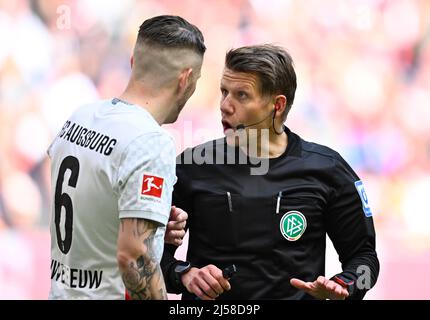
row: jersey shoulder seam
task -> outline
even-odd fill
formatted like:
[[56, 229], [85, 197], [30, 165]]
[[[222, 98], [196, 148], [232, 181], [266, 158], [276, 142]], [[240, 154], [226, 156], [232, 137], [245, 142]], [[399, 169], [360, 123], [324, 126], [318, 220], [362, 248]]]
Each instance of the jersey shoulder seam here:
[[[302, 141], [302, 149], [306, 152], [317, 154], [324, 157], [332, 159], [338, 162], [341, 162], [341, 158], [340, 154], [336, 151], [326, 146], [312, 142], [308, 142], [308, 141], [301, 139]], [[311, 150], [311, 149], [307, 147], [309, 146], [312, 145], [323, 150]]]

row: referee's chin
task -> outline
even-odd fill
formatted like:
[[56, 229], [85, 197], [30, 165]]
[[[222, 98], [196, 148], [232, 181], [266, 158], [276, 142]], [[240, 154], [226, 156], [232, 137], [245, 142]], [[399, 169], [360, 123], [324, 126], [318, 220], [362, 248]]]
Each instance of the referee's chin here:
[[248, 138], [247, 131], [245, 130], [236, 130], [232, 128], [227, 128], [229, 129], [224, 129], [224, 134], [226, 139], [226, 143], [230, 146], [235, 147], [244, 146], [244, 147], [248, 145]]

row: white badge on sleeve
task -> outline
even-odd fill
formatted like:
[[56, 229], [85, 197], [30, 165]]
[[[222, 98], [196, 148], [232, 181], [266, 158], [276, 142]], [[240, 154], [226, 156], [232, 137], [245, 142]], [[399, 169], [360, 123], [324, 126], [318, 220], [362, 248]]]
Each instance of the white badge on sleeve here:
[[362, 203], [362, 207], [365, 215], [366, 217], [370, 217], [372, 216], [372, 212], [370, 207], [368, 198], [364, 188], [363, 182], [360, 180], [354, 183], [360, 198]]

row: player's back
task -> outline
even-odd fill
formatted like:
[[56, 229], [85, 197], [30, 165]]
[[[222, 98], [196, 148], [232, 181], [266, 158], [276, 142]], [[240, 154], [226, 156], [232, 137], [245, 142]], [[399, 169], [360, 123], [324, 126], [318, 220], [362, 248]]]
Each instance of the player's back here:
[[81, 107], [68, 119], [48, 150], [52, 162], [51, 169], [52, 192], [54, 199], [51, 210], [51, 284], [50, 299], [120, 299], [124, 297], [125, 289], [117, 266], [116, 248], [119, 224], [118, 203], [120, 187], [125, 182], [118, 177], [123, 158], [131, 142], [142, 136], [165, 135], [163, 130], [147, 111], [139, 107], [112, 100], [108, 100]]

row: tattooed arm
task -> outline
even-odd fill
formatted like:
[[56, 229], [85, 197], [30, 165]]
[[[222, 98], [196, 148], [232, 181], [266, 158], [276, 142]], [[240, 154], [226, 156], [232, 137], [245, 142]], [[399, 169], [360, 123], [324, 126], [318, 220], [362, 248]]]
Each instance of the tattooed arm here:
[[131, 298], [140, 300], [155, 299], [167, 299], [166, 289], [160, 266], [156, 259], [154, 240], [155, 233], [158, 227], [157, 223], [149, 220], [134, 218], [121, 219], [121, 223], [119, 231], [117, 258], [120, 272], [126, 288]]

